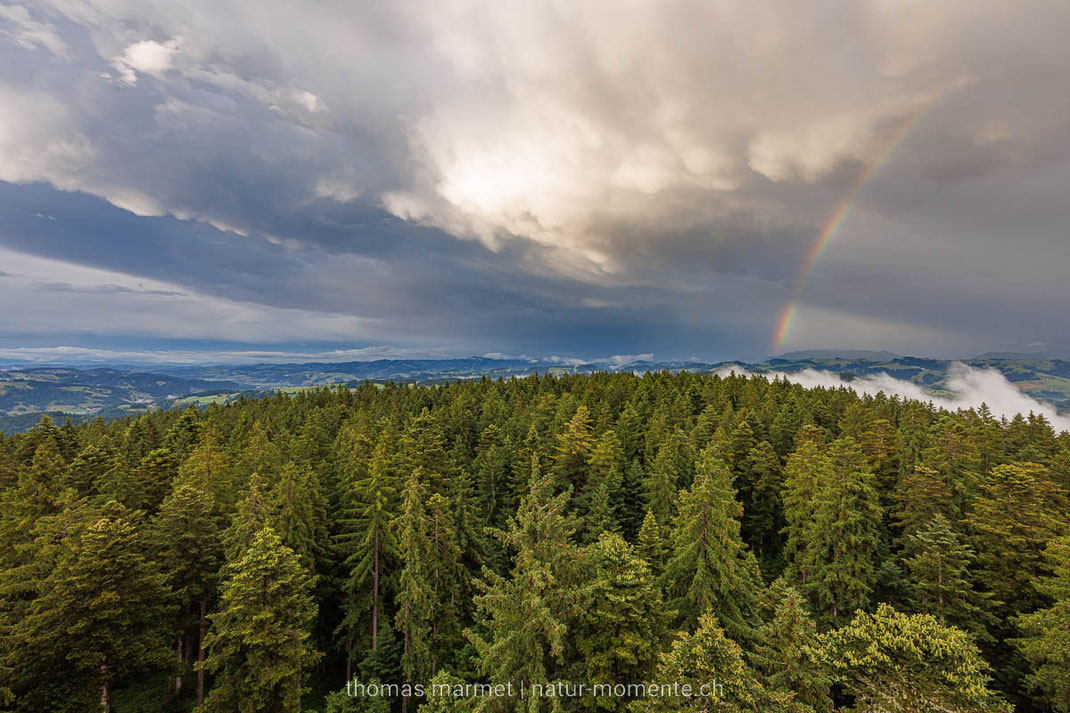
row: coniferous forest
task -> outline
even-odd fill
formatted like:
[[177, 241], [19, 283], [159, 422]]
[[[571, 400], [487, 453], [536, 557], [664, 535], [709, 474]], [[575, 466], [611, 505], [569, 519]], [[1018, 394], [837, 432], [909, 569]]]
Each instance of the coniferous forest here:
[[[821, 711], [1070, 711], [1070, 434], [1057, 434], [1042, 416], [994, 417], [986, 408], [951, 413], [917, 402], [738, 376], [648, 373], [469, 381], [430, 387], [369, 384], [72, 426], [43, 419], [30, 433], [0, 438], [0, 709], [41, 713], [104, 712], [613, 711], [702, 710], [805, 713]], [[715, 696], [493, 696], [465, 684], [650, 683], [698, 686], [716, 681]], [[359, 685], [382, 684], [391, 695], [353, 695]]]

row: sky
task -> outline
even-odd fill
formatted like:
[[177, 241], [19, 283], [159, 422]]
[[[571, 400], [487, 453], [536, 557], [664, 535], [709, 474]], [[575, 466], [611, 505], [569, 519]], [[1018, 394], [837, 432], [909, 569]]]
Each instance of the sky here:
[[293, 1], [270, 0], [0, 0], [0, 359], [163, 361], [168, 353], [240, 360], [497, 354], [586, 358], [641, 354], [659, 359], [752, 360], [796, 349], [850, 348], [942, 357], [1034, 350], [1070, 355], [1070, 81], [1070, 6], [1062, 0], [838, 0], [747, 2], [736, 0], [501, 0]]

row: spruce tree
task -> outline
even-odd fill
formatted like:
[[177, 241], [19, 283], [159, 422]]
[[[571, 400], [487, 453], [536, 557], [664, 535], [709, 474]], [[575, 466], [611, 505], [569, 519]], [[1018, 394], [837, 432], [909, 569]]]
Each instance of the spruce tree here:
[[56, 567], [42, 583], [41, 595], [32, 602], [24, 619], [17, 624], [13, 635], [21, 643], [15, 660], [9, 662], [19, 711], [111, 711], [115, 688], [145, 672], [164, 669], [168, 661], [168, 588], [158, 568], [141, 554], [142, 542], [133, 524], [118, 516], [104, 516], [88, 527], [78, 540], [71, 542]]
[[[624, 684], [650, 680], [660, 653], [660, 644], [667, 632], [668, 616], [663, 605], [660, 591], [647, 565], [619, 535], [604, 533], [590, 549], [588, 555], [591, 569], [587, 576], [591, 583], [583, 591], [584, 603], [573, 634], [582, 663], [583, 680], [591, 683]], [[621, 698], [583, 698], [581, 706], [606, 710], [623, 710], [626, 701]]]
[[343, 587], [346, 598], [346, 610], [342, 626], [352, 632], [364, 621], [363, 614], [369, 612], [370, 646], [373, 653], [377, 650], [379, 622], [383, 609], [385, 578], [393, 567], [397, 551], [396, 536], [391, 526], [397, 507], [397, 478], [390, 455], [388, 436], [384, 435], [379, 440], [364, 478], [350, 482], [346, 491], [346, 498], [338, 542], [345, 558], [343, 566], [348, 575]]
[[[421, 482], [422, 472], [418, 466], [408, 477], [398, 518], [395, 523], [399, 559], [401, 563], [398, 581], [396, 627], [402, 638], [402, 671], [405, 682], [411, 685], [427, 679], [434, 673], [434, 656], [431, 639], [431, 624], [436, 606], [435, 595], [428, 573], [428, 566], [433, 556], [429, 534], [429, 520], [424, 504], [425, 490]], [[407, 695], [402, 705], [407, 708], [408, 700]]]
[[831, 683], [824, 669], [814, 658], [811, 649], [817, 637], [817, 626], [807, 610], [803, 596], [782, 578], [775, 581], [763, 596], [764, 608], [768, 610], [758, 636], [759, 643], [752, 657], [755, 666], [762, 674], [763, 683], [769, 690], [792, 693], [798, 702], [817, 711], [829, 711], [832, 706], [830, 687]]
[[211, 626], [205, 640], [207, 656], [199, 667], [213, 674], [214, 680], [201, 709], [205, 713], [221, 712], [232, 713], [297, 713], [300, 709], [303, 675], [320, 657], [310, 644], [310, 630], [317, 608], [311, 594], [312, 582], [293, 550], [285, 546], [271, 527], [263, 527], [242, 556], [228, 566], [226, 581], [222, 583], [220, 608], [210, 616]]
[[874, 476], [864, 455], [852, 439], [846, 438], [831, 443], [828, 456], [829, 467], [825, 481], [818, 481], [812, 519], [803, 531], [807, 549], [799, 555], [800, 565], [795, 569], [808, 574], [802, 586], [819, 617], [829, 622], [835, 622], [868, 603], [870, 593], [876, 582], [876, 556], [880, 542], [881, 509]]
[[648, 508], [638, 535], [636, 549], [637, 553], [647, 564], [655, 575], [660, 576], [664, 569], [667, 557], [668, 548], [665, 542], [665, 528], [661, 527], [652, 511]]
[[554, 462], [554, 471], [557, 487], [562, 488], [568, 487], [573, 498], [578, 498], [587, 481], [589, 468], [588, 462], [592, 445], [590, 414], [587, 406], [581, 404], [569, 421], [564, 431], [559, 435]]
[[[156, 554], [156, 559], [165, 575], [172, 592], [179, 602], [177, 647], [180, 671], [185, 667], [184, 660], [190, 660], [191, 633], [195, 628], [197, 643], [197, 661], [203, 661], [208, 606], [215, 593], [217, 574], [222, 562], [222, 545], [213, 502], [208, 494], [189, 485], [179, 487], [164, 500], [159, 512], [151, 523], [150, 538]], [[203, 671], [198, 671], [196, 701], [198, 705], [203, 701], [204, 680]], [[181, 686], [181, 672], [176, 676], [176, 694]]]
[[[549, 476], [535, 471], [529, 490], [507, 532], [502, 536], [517, 552], [510, 576], [506, 578], [486, 569], [475, 603], [484, 620], [480, 630], [468, 629], [465, 634], [477, 651], [479, 673], [492, 683], [526, 682], [545, 684], [557, 678], [563, 666], [569, 621], [575, 618], [579, 555], [571, 539], [576, 527], [568, 513], [569, 491], [554, 496], [553, 482]], [[488, 709], [529, 712], [542, 710], [545, 702], [539, 699], [515, 700], [484, 698], [479, 702]]]
[[986, 623], [992, 619], [990, 597], [974, 588], [973, 577], [969, 568], [975, 557], [974, 552], [942, 514], [935, 514], [928, 525], [908, 537], [905, 546], [905, 551], [909, 556], [904, 560], [909, 573], [914, 607], [917, 611], [935, 616], [941, 624], [952, 625], [974, 633], [981, 640], [988, 638]]
[[1044, 554], [1052, 573], [1037, 583], [1038, 590], [1052, 601], [1052, 605], [1021, 617], [1017, 621], [1023, 636], [1016, 641], [1018, 648], [1032, 666], [1027, 681], [1030, 687], [1040, 692], [1045, 702], [1060, 713], [1070, 712], [1070, 534], [1050, 542]]
[[691, 488], [683, 496], [673, 535], [673, 551], [662, 578], [670, 605], [678, 612], [681, 628], [690, 629], [704, 613], [712, 612], [733, 639], [748, 639], [751, 635], [761, 583], [757, 562], [741, 540], [739, 518], [742, 512], [731, 483], [731, 475], [726, 464], [708, 448], [700, 456], [697, 473]]
[[797, 448], [788, 459], [784, 469], [784, 481], [782, 493], [783, 511], [785, 522], [784, 533], [786, 537], [783, 553], [792, 579], [801, 585], [806, 583], [811, 575], [807, 570], [805, 554], [808, 544], [807, 530], [813, 517], [813, 509], [819, 485], [830, 478], [830, 464], [824, 453], [824, 437], [816, 427], [806, 426], [799, 432]]

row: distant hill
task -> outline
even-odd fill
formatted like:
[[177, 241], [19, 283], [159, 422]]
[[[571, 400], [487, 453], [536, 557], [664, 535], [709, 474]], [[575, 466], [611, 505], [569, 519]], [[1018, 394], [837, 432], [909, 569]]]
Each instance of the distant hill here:
[[876, 351], [841, 349], [816, 349], [790, 352], [779, 355], [775, 358], [791, 361], [806, 359], [844, 359], [855, 360], [886, 361], [900, 358], [900, 355], [885, 351]]
[[[456, 359], [388, 359], [366, 362], [230, 365], [154, 365], [152, 372], [114, 368], [37, 367], [0, 369], [0, 431], [13, 432], [29, 429], [46, 412], [59, 422], [69, 414], [76, 420], [91, 418], [120, 418], [153, 409], [166, 409], [227, 403], [242, 397], [256, 398], [278, 391], [294, 392], [331, 385], [356, 386], [365, 381], [431, 384], [482, 378], [514, 378], [537, 374], [589, 373], [599, 371], [715, 371], [735, 364], [754, 372], [817, 370], [852, 376], [884, 374], [934, 390], [943, 390], [953, 361], [853, 350], [814, 350], [784, 354], [758, 363], [677, 361], [630, 361], [614, 360], [565, 363], [555, 360], [470, 358]], [[1026, 394], [1054, 404], [1059, 409], [1070, 408], [1070, 360], [978, 358], [961, 361], [973, 367], [996, 369]]]

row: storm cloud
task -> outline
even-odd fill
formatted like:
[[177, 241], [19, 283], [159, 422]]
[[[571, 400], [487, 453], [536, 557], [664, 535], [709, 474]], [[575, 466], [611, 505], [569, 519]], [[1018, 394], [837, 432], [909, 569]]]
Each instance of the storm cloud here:
[[[1015, 349], [1039, 340], [1066, 351], [1070, 214], [1070, 94], [1065, 81], [1070, 13], [1062, 2], [773, 2], [477, 2], [321, 3], [38, 0], [0, 4], [0, 242], [5, 248], [0, 297], [41, 308], [0, 318], [6, 345], [108, 347], [110, 340], [194, 340], [302, 348], [307, 343], [467, 353], [498, 351], [586, 356], [653, 351], [658, 357], [753, 358], [767, 354], [778, 317], [793, 292], [822, 225], [863, 175], [871, 175], [808, 281], [786, 347], [875, 347], [940, 356]], [[890, 152], [889, 144], [906, 125], [912, 127]]]

